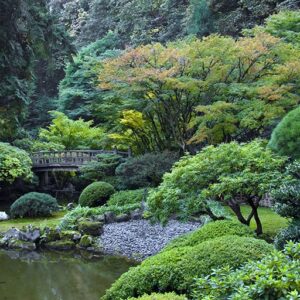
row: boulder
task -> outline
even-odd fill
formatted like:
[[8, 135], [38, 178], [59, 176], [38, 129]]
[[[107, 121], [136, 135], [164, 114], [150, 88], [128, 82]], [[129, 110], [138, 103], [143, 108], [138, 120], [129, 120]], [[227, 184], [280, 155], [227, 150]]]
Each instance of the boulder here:
[[128, 214], [121, 214], [115, 217], [115, 222], [125, 222], [130, 220], [130, 215]]
[[93, 237], [89, 235], [83, 235], [80, 240], [79, 245], [78, 243], [79, 248], [87, 248], [91, 246], [92, 246], [93, 242]]
[[65, 240], [78, 241], [81, 239], [81, 235], [80, 232], [71, 230], [65, 230], [67, 231], [62, 231], [59, 233], [60, 239]]
[[103, 215], [97, 215], [93, 217], [93, 220], [99, 222], [105, 223], [106, 222], [105, 217], [105, 215], [101, 214]]
[[41, 241], [42, 243], [46, 243], [58, 240], [60, 239], [60, 232], [57, 230], [53, 228], [50, 228], [46, 227], [41, 237]]
[[56, 240], [58, 241], [53, 241], [45, 243], [44, 246], [46, 248], [50, 250], [56, 250], [60, 251], [67, 250], [71, 250], [75, 249], [75, 245], [76, 246], [74, 242], [69, 240]]
[[21, 232], [21, 240], [32, 242], [35, 242], [39, 240], [41, 236], [41, 232], [39, 228], [35, 228], [30, 225], [26, 227]]
[[6, 212], [2, 211], [0, 211], [0, 221], [4, 221], [9, 219], [9, 217]]
[[78, 223], [78, 230], [83, 234], [94, 236], [98, 236], [102, 234], [103, 232], [103, 223], [101, 222], [92, 221], [88, 220], [86, 220]]
[[7, 241], [11, 239], [21, 240], [22, 236], [22, 232], [18, 229], [16, 228], [12, 228], [10, 229], [4, 233], [2, 240]]
[[130, 216], [133, 221], [134, 220], [138, 220], [142, 219], [143, 215], [143, 214], [142, 210], [138, 209], [135, 210], [130, 213]]
[[19, 240], [13, 238], [9, 240], [7, 246], [11, 249], [16, 249], [27, 250], [31, 251], [36, 250], [36, 244], [32, 242]]
[[112, 212], [107, 212], [104, 214], [105, 218], [105, 223], [109, 223], [107, 224], [115, 222], [115, 214]]

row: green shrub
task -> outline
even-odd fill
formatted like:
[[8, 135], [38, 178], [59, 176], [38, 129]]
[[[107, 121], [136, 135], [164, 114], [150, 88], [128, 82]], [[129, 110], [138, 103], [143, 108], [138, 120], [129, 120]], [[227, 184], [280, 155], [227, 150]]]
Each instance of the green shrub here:
[[[255, 219], [257, 224], [257, 234], [262, 234], [262, 229], [257, 212], [257, 206], [253, 204], [253, 198], [258, 204], [271, 189], [280, 185], [285, 177], [282, 173], [287, 159], [274, 154], [270, 149], [266, 149], [264, 141], [256, 140], [249, 143], [240, 143], [234, 142], [221, 144], [217, 146], [209, 146], [204, 148], [197, 155], [187, 155], [174, 165], [171, 172], [164, 175], [163, 181], [159, 187], [149, 194], [148, 200], [149, 210], [152, 215], [163, 223], [175, 214], [182, 218], [196, 215], [207, 214], [212, 217], [216, 217], [213, 213], [208, 204], [210, 200], [224, 203], [228, 205], [242, 223], [246, 224], [250, 223], [251, 218], [256, 215]], [[246, 202], [252, 208], [248, 216], [243, 216], [238, 213], [241, 205]]]
[[249, 237], [229, 236], [222, 237], [206, 241], [193, 247], [180, 247], [165, 251], [147, 259], [140, 265], [131, 269], [117, 280], [107, 292], [103, 299], [106, 300], [117, 300], [140, 296], [146, 293], [157, 292], [164, 292], [173, 291], [180, 294], [184, 293], [188, 294], [194, 278], [203, 275], [209, 274], [212, 269], [226, 265], [237, 267], [251, 259], [256, 260], [261, 258], [266, 254], [272, 251], [273, 247], [264, 241]]
[[269, 143], [269, 147], [273, 150], [281, 155], [291, 156], [294, 159], [300, 159], [300, 150], [299, 146], [300, 134], [300, 106], [292, 111], [287, 114], [274, 130], [272, 134], [271, 139]]
[[79, 204], [82, 206], [94, 207], [103, 205], [115, 191], [113, 186], [108, 183], [99, 181], [100, 182], [95, 182], [87, 186], [82, 192], [79, 198]]
[[53, 212], [59, 210], [58, 204], [56, 199], [49, 195], [42, 193], [33, 192], [25, 194], [18, 199], [11, 205], [10, 210], [11, 217], [15, 218], [20, 217], [38, 217], [49, 216]]
[[285, 248], [284, 252], [274, 251], [260, 261], [254, 261], [248, 263], [239, 269], [234, 271], [231, 267], [225, 267], [213, 272], [211, 276], [207, 277], [203, 277], [197, 280], [193, 294], [193, 299], [202, 300], [216, 300], [235, 299], [239, 300], [250, 299], [262, 300], [269, 299], [286, 299], [295, 300], [300, 298], [300, 244], [289, 243]]
[[178, 158], [177, 154], [170, 152], [166, 152], [162, 153], [149, 153], [139, 156], [130, 158], [125, 162], [119, 165], [116, 169], [116, 175], [119, 176], [122, 187], [126, 189], [136, 189], [144, 187], [155, 187], [160, 183], [164, 173], [168, 172], [171, 168], [174, 163]]
[[110, 198], [107, 203], [109, 205], [113, 205], [122, 206], [130, 204], [141, 204], [141, 203], [146, 192], [145, 189], [140, 189], [136, 190], [130, 190], [120, 191], [113, 194]]
[[138, 298], [130, 298], [127, 300], [187, 300], [187, 298], [183, 295], [176, 295], [175, 293], [171, 293], [161, 294], [153, 293], [150, 295], [144, 295]]
[[32, 162], [27, 152], [11, 145], [7, 143], [0, 142], [0, 183], [3, 182], [11, 184], [18, 178], [22, 178], [26, 181], [30, 181], [33, 175], [31, 170]]
[[238, 222], [227, 220], [218, 221], [212, 222], [191, 233], [181, 236], [174, 240], [169, 244], [168, 244], [164, 250], [168, 250], [179, 247], [195, 246], [205, 241], [219, 237], [229, 235], [243, 236], [254, 237], [254, 232], [249, 227]]
[[297, 221], [293, 221], [288, 227], [281, 230], [276, 236], [274, 242], [276, 248], [279, 249], [283, 249], [286, 243], [290, 241], [295, 242], [300, 242], [300, 222], [298, 219]]

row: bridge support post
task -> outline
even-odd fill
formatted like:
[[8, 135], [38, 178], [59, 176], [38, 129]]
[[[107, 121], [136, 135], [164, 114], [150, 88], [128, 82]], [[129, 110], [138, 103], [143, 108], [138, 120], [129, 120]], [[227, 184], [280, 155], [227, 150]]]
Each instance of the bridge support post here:
[[48, 186], [49, 184], [49, 173], [50, 172], [46, 171], [42, 173], [41, 180], [41, 185], [44, 186]]

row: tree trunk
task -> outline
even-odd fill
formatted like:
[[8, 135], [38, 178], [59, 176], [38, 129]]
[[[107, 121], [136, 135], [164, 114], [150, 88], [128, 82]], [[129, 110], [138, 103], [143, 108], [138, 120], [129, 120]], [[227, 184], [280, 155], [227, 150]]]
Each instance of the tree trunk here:
[[257, 235], [261, 235], [263, 233], [262, 224], [259, 217], [258, 212], [259, 201], [258, 201], [255, 203], [252, 199], [248, 199], [248, 202], [252, 209], [253, 214], [256, 224], [257, 228], [256, 229], [256, 233]]

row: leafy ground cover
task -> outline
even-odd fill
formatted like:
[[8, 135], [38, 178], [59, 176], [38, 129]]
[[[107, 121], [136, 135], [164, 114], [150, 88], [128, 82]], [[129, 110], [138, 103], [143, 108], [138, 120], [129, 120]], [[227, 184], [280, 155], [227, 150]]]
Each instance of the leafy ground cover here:
[[5, 221], [0, 222], [0, 232], [4, 232], [13, 227], [20, 229], [22, 227], [30, 224], [34, 226], [43, 227], [47, 226], [48, 227], [54, 227], [58, 225], [63, 217], [66, 213], [65, 211], [60, 211], [58, 212], [54, 212], [52, 216], [48, 217], [38, 218], [28, 218], [12, 219]]

